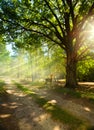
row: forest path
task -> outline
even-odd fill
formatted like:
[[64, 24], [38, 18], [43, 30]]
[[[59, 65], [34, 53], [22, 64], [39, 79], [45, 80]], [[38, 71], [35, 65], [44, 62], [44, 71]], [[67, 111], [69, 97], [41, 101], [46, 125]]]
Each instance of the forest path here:
[[[6, 80], [6, 87], [8, 95], [7, 94], [5, 98], [4, 96], [3, 102], [1, 99], [0, 110], [0, 118], [2, 122], [3, 120], [3, 126], [7, 127], [5, 129], [3, 128], [2, 130], [49, 130], [69, 130], [69, 128], [67, 125], [63, 124], [60, 123], [51, 119], [50, 115], [43, 110], [32, 98], [32, 97], [25, 94], [21, 91], [17, 89], [17, 87], [10, 81], [12, 80]], [[94, 125], [94, 104], [90, 104], [90, 103], [84, 100], [75, 99], [68, 97], [67, 97], [64, 95], [59, 94], [53, 91], [53, 89], [49, 89], [45, 87], [41, 89], [34, 86], [35, 87], [32, 87], [29, 85], [22, 84], [25, 86], [34, 91], [39, 95], [51, 101], [55, 101], [60, 107], [68, 111], [74, 115], [85, 121], [89, 122], [93, 127]], [[0, 123], [0, 128], [2, 127]]]
[[0, 130], [2, 129], [3, 130], [68, 130], [68, 126], [52, 120], [49, 114], [48, 114], [40, 107], [36, 104], [32, 98], [33, 97], [28, 96], [21, 91], [16, 88], [15, 85], [12, 84], [10, 80], [6, 80], [7, 85], [6, 86], [7, 91], [8, 95], [1, 101], [0, 108], [0, 120], [3, 121], [3, 124], [0, 124]]
[[94, 105], [93, 103], [89, 103], [88, 101], [84, 99], [85, 100], [70, 98], [72, 97], [65, 97], [67, 96], [62, 94], [58, 94], [58, 93], [53, 91], [53, 89], [50, 90], [46, 89], [43, 90], [42, 88], [41, 90], [37, 90], [36, 93], [38, 93], [40, 95], [45, 97], [46, 99], [54, 101], [62, 108], [68, 111], [73, 115], [76, 116], [81, 119], [88, 122], [93, 126], [94, 126]]

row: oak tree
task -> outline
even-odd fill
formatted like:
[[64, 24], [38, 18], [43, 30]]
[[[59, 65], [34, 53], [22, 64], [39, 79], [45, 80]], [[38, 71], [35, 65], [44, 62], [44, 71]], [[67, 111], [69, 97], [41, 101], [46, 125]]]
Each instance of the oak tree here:
[[77, 85], [76, 71], [77, 67], [77, 62], [83, 58], [88, 52], [89, 48], [90, 49], [91, 45], [93, 46], [91, 38], [87, 35], [90, 34], [91, 29], [88, 24], [93, 24], [94, 16], [94, 2], [91, 0], [6, 0], [0, 0], [0, 20], [1, 32], [5, 34], [5, 38], [8, 40], [15, 41], [16, 37], [18, 39], [22, 38], [22, 40], [21, 44], [16, 44], [19, 46], [27, 46], [27, 44], [31, 46], [32, 44], [36, 44], [36, 46], [40, 44], [50, 43], [53, 47], [53, 45], [57, 45], [59, 46], [65, 51], [66, 55], [66, 87], [73, 88], [75, 88]]

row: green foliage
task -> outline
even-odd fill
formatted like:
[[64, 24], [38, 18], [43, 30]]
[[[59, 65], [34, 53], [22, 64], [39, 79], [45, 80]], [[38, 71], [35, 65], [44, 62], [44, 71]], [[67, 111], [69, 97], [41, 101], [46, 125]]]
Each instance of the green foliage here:
[[0, 43], [0, 60], [3, 65], [4, 63], [5, 62], [9, 60], [9, 53], [6, 49], [6, 48], [5, 44]]
[[68, 89], [69, 88], [60, 88], [62, 87], [54, 89], [54, 91], [65, 95], [70, 95], [76, 98], [81, 98], [81, 93], [77, 91]]
[[6, 94], [6, 91], [4, 87], [5, 86], [5, 82], [4, 81], [0, 80], [0, 95], [5, 94]]
[[2, 44], [0, 50], [1, 51], [0, 60], [3, 62], [0, 62], [0, 67], [1, 73], [0, 75], [3, 76], [9, 76], [13, 78], [20, 78], [24, 80], [25, 78], [31, 80], [34, 82], [41, 80], [45, 80], [51, 73], [58, 78], [59, 75], [65, 75], [65, 64], [64, 66], [65, 59], [61, 58], [63, 57], [62, 50], [58, 47], [59, 48], [55, 51], [56, 46], [53, 46], [55, 47], [49, 49], [48, 46], [42, 46], [38, 48], [33, 47], [28, 50], [23, 49], [19, 48], [14, 49], [12, 55], [9, 55], [9, 53], [6, 49], [6, 46]]
[[71, 90], [67, 88], [60, 88], [62, 87], [54, 89], [54, 91], [59, 93], [60, 94], [66, 95], [67, 96], [71, 96], [71, 97], [84, 99], [84, 98], [89, 100], [93, 102], [94, 102], [94, 90], [91, 90], [91, 92], [88, 88], [86, 91], [85, 87], [80, 87], [84, 89], [83, 90], [78, 88], [75, 90]]
[[[66, 0], [62, 2], [61, 0], [57, 1], [49, 1], [45, 0], [38, 1], [40, 0], [32, 1], [28, 1], [24, 0], [20, 1], [15, 0], [11, 0], [7, 1], [3, 0], [0, 2], [1, 8], [0, 12], [1, 16], [1, 23], [3, 20], [2, 26], [3, 28], [3, 23], [5, 27], [2, 30], [4, 29], [6, 33], [5, 35], [7, 35], [9, 32], [18, 47], [26, 47], [28, 43], [28, 45], [33, 45], [37, 46], [41, 43], [44, 42], [48, 42], [50, 41], [53, 46], [53, 42], [54, 43], [64, 49], [64, 46], [66, 49], [66, 45], [65, 44], [68, 39], [69, 36], [68, 34], [69, 32], [71, 33], [75, 31], [74, 28], [79, 29], [80, 22], [81, 23], [83, 23], [83, 18], [84, 20], [85, 15], [88, 15], [90, 9], [93, 3], [92, 0], [88, 1], [77, 1], [73, 0], [71, 4]], [[24, 42], [21, 42], [20, 39], [23, 39]], [[76, 37], [73, 40], [72, 38], [70, 39], [74, 41], [74, 40]], [[67, 39], [66, 40], [66, 36], [68, 36]], [[65, 40], [65, 43], [62, 41]], [[75, 43], [70, 42], [73, 44]], [[74, 23], [75, 21], [76, 25]], [[71, 5], [72, 3], [72, 7]]]
[[[81, 81], [94, 81], [94, 59], [91, 59], [92, 57], [90, 59], [82, 61], [78, 63], [77, 74], [78, 80]], [[93, 55], [94, 55], [94, 54], [93, 53]]]
[[21, 90], [27, 94], [32, 95], [32, 96], [36, 95], [36, 93], [30, 90], [19, 83], [15, 82], [13, 83]]
[[[46, 44], [53, 46], [54, 45], [58, 46], [63, 50], [65, 51], [66, 58], [67, 62], [65, 62], [69, 65], [66, 65], [67, 69], [71, 70], [73, 66], [72, 66], [75, 61], [75, 65], [80, 59], [82, 60], [84, 55], [88, 54], [90, 47], [94, 47], [92, 43], [93, 36], [90, 40], [90, 34], [91, 28], [89, 28], [89, 23], [91, 26], [91, 22], [93, 22], [94, 10], [94, 4], [92, 0], [87, 1], [81, 0], [75, 1], [77, 0], [70, 0], [72, 1], [64, 0], [49, 1], [47, 0], [37, 0], [31, 1], [21, 0], [11, 0], [5, 1], [7, 0], [3, 0], [1, 1], [0, 2], [0, 20], [1, 30], [0, 30], [5, 36], [5, 38], [8, 43], [10, 41], [15, 42], [15, 45], [20, 48], [31, 49], [31, 46], [36, 48]], [[75, 82], [73, 82], [72, 86], [76, 86], [76, 76], [72, 77]], [[72, 81], [70, 79], [66, 79], [68, 85], [72, 83], [68, 83], [68, 82]], [[72, 73], [76, 72], [76, 67], [74, 67], [75, 71], [72, 71]], [[69, 72], [65, 75], [70, 75], [70, 70]], [[74, 62], [72, 63], [67, 63], [69, 62]], [[65, 76], [68, 78], [70, 76]]]

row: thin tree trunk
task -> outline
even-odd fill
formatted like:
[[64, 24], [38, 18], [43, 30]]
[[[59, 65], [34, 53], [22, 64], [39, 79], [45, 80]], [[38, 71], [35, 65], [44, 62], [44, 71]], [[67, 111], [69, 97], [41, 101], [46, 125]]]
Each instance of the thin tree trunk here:
[[66, 66], [66, 83], [65, 87], [72, 88], [76, 88], [77, 86], [77, 80], [76, 73], [77, 61], [75, 59], [75, 54], [73, 53], [67, 53], [67, 57]]

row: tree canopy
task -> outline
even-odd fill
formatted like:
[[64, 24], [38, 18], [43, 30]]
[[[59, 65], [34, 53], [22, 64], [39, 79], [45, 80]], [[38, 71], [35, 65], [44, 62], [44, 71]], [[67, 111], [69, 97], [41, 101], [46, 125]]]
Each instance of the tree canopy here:
[[77, 62], [83, 58], [89, 51], [90, 48], [94, 46], [92, 43], [93, 43], [92, 38], [94, 37], [90, 37], [90, 33], [92, 36], [92, 32], [91, 30], [94, 22], [94, 2], [91, 0], [40, 0], [1, 0], [0, 3], [0, 32], [5, 34], [5, 39], [13, 41], [15, 41], [16, 46], [21, 47], [27, 47], [33, 45], [39, 46], [40, 44], [49, 43], [51, 46], [56, 45], [60, 46], [61, 48], [65, 50], [66, 56], [67, 57], [66, 64], [66, 86], [72, 86], [70, 87], [76, 86], [77, 83], [76, 78], [76, 66]]

